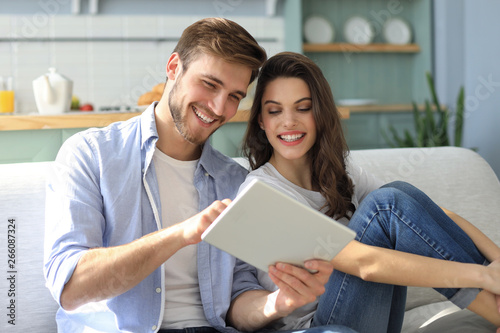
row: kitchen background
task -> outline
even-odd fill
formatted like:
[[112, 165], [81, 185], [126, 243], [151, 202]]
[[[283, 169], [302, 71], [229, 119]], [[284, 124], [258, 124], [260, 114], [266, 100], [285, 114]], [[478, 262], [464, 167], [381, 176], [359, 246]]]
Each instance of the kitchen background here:
[[[28, 114], [37, 112], [31, 82], [52, 66], [74, 81], [73, 93], [84, 103], [92, 103], [95, 107], [115, 105], [135, 105], [138, 97], [164, 78], [164, 66], [180, 34], [185, 27], [199, 18], [209, 16], [224, 16], [235, 20], [249, 30], [266, 49], [270, 55], [283, 50], [302, 52], [302, 24], [310, 15], [321, 15], [340, 22], [350, 15], [361, 14], [376, 23], [394, 13], [410, 22], [419, 51], [413, 54], [378, 54], [305, 52], [322, 67], [332, 86], [335, 98], [376, 98], [382, 106], [375, 110], [358, 109], [345, 122], [348, 140], [352, 149], [375, 148], [388, 146], [380, 134], [391, 123], [400, 130], [413, 127], [410, 109], [388, 110], [393, 105], [409, 105], [413, 100], [420, 104], [429, 96], [424, 76], [427, 69], [434, 73], [441, 103], [454, 107], [459, 87], [464, 84], [466, 91], [466, 108], [463, 146], [476, 148], [500, 176], [500, 132], [498, 128], [500, 121], [500, 45], [496, 40], [500, 27], [497, 16], [500, 11], [500, 2], [493, 0], [375, 0], [166, 0], [158, 1], [106, 0], [96, 1], [82, 0], [77, 14], [72, 0], [26, 0], [16, 1], [0, 0], [0, 76], [13, 76], [16, 95], [16, 114]], [[214, 144], [233, 155], [245, 125], [240, 123], [214, 136]], [[45, 146], [29, 147], [38, 136], [32, 131], [2, 131], [1, 139], [22, 141], [24, 150], [43, 151]], [[25, 159], [12, 156], [12, 149], [8, 150], [0, 145], [1, 162]], [[333, 22], [337, 40], [342, 38], [342, 24]], [[34, 158], [26, 156], [26, 160], [44, 160], [52, 151]], [[356, 66], [343, 66], [348, 60], [355, 61]], [[66, 137], [74, 132], [66, 130]]]

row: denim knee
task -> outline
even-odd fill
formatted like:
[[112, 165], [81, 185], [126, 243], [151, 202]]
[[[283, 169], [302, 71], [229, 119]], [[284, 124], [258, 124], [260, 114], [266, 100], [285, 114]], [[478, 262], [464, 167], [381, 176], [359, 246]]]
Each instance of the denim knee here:
[[421, 192], [420, 190], [413, 185], [407, 182], [401, 181], [397, 180], [399, 181], [394, 181], [386, 184], [381, 187], [382, 188], [393, 188], [399, 190], [403, 192], [411, 195], [411, 193], [417, 192]]

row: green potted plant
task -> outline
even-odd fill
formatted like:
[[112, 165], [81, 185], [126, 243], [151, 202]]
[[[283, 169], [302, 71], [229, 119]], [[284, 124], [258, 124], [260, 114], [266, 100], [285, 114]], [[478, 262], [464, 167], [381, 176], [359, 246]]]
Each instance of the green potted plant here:
[[[416, 103], [412, 103], [413, 109], [415, 132], [415, 137], [410, 133], [408, 129], [404, 129], [404, 135], [400, 136], [394, 127], [390, 124], [389, 130], [392, 135], [392, 139], [384, 130], [382, 133], [383, 137], [391, 147], [424, 147], [449, 146], [451, 141], [449, 138], [448, 125], [450, 118], [450, 113], [447, 107], [442, 107], [437, 96], [432, 75], [427, 71], [426, 76], [432, 100], [433, 108], [430, 102], [426, 99], [424, 111], [420, 111]], [[455, 123], [453, 140], [454, 146], [461, 146], [462, 142], [462, 138], [464, 117], [464, 89], [462, 85], [459, 91], [456, 104], [455, 117]]]

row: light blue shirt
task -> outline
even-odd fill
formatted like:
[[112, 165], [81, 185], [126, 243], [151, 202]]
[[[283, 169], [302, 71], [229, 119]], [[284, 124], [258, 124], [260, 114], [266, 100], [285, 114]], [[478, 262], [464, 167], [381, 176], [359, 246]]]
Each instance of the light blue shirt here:
[[[116, 246], [128, 243], [159, 229], [162, 214], [157, 180], [152, 159], [158, 137], [156, 128], [153, 103], [141, 116], [100, 129], [90, 129], [75, 135], [68, 139], [61, 148], [48, 179], [46, 202], [45, 271], [46, 283], [56, 301], [60, 302], [60, 296], [65, 284], [70, 278], [81, 256], [91, 248]], [[99, 302], [90, 303], [70, 312], [60, 308], [56, 317], [59, 332], [154, 332], [159, 329], [163, 317], [164, 297], [164, 274], [162, 265], [132, 289], [114, 298]], [[207, 320], [215, 328], [224, 332], [235, 332], [234, 328], [226, 327], [225, 318], [231, 300], [246, 290], [263, 289], [257, 284], [255, 268], [202, 241], [198, 246], [197, 264], [201, 298]], [[215, 200], [235, 197], [240, 184], [244, 181], [247, 171], [230, 158], [218, 152], [206, 143], [195, 172], [194, 183], [199, 195], [199, 211], [203, 210]], [[117, 271], [116, 275], [125, 280], [128, 276], [120, 276], [121, 272]]]

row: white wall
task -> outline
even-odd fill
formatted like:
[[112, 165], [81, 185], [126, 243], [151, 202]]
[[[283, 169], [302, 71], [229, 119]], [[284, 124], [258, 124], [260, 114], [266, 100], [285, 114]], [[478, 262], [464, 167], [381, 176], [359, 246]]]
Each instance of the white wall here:
[[[37, 113], [32, 86], [32, 81], [53, 67], [74, 82], [73, 93], [83, 103], [92, 103], [97, 110], [102, 106], [135, 106], [140, 95], [148, 91], [156, 84], [165, 81], [165, 65], [183, 30], [202, 16], [121, 15], [49, 15], [42, 12], [35, 15], [0, 15], [0, 76], [13, 76], [16, 96], [16, 114]], [[266, 50], [270, 54], [284, 50], [284, 17], [248, 16], [228, 17], [235, 20], [249, 31]]]
[[435, 64], [436, 80], [438, 93], [444, 103], [454, 107], [460, 84], [465, 86], [466, 106], [464, 136], [463, 146], [478, 149], [478, 153], [488, 161], [499, 177], [500, 175], [500, 45], [499, 41], [500, 29], [500, 21], [497, 17], [500, 13], [500, 1], [494, 0], [434, 0], [435, 10]]

